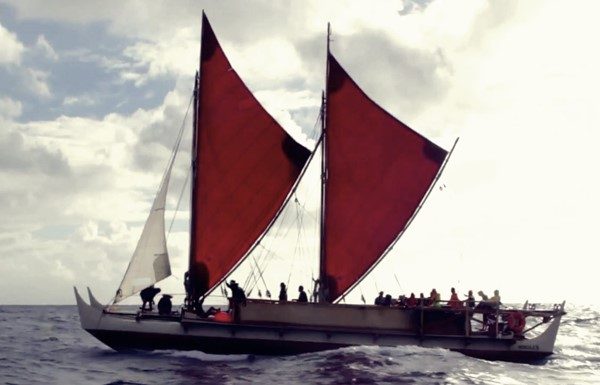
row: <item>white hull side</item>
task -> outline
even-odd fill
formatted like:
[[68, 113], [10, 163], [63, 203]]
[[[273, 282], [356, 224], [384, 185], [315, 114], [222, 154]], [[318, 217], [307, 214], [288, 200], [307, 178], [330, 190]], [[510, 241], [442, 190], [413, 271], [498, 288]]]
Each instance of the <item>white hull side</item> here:
[[116, 350], [133, 349], [167, 349], [200, 350], [210, 353], [225, 354], [257, 354], [261, 355], [282, 354], [292, 354], [358, 345], [396, 346], [411, 345], [432, 348], [443, 348], [461, 352], [476, 357], [514, 361], [530, 361], [542, 358], [552, 353], [561, 317], [557, 315], [542, 334], [535, 338], [527, 340], [497, 339], [484, 336], [461, 337], [457, 336], [422, 336], [400, 332], [377, 330], [357, 330], [329, 327], [311, 327], [299, 325], [256, 325], [223, 323], [174, 318], [168, 319], [139, 319], [133, 314], [129, 315], [106, 313], [94, 306], [88, 305], [75, 291], [82, 327], [100, 340]]

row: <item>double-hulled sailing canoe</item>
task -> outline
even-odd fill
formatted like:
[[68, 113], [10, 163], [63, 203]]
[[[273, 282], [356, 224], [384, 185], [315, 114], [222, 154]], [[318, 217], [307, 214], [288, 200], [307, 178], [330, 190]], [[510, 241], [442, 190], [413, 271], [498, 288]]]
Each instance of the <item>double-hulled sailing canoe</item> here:
[[[126, 313], [101, 305], [89, 291], [89, 306], [75, 290], [82, 327], [113, 349], [195, 349], [218, 354], [294, 354], [357, 345], [399, 346], [412, 345], [447, 348], [477, 357], [518, 361], [534, 360], [551, 355], [565, 304], [549, 310], [503, 309], [496, 307], [417, 307], [405, 308], [340, 304], [340, 300], [357, 285], [386, 254], [409, 225], [431, 190], [448, 159], [449, 153], [395, 118], [371, 100], [352, 79], [327, 48], [327, 78], [321, 112], [322, 132], [319, 142], [322, 152], [321, 240], [319, 284], [315, 303], [280, 302], [249, 299], [245, 304], [232, 307], [225, 317], [208, 317], [188, 307], [167, 316], [149, 312]], [[189, 276], [192, 303], [209, 296], [249, 254], [269, 229], [292, 194], [312, 158], [311, 152], [295, 141], [260, 105], [231, 66], [208, 21], [203, 14], [200, 66], [194, 90], [194, 107]], [[114, 299], [116, 303], [171, 275], [165, 236], [164, 215], [165, 199], [176, 150], [169, 162], [151, 211], [122, 282]]]

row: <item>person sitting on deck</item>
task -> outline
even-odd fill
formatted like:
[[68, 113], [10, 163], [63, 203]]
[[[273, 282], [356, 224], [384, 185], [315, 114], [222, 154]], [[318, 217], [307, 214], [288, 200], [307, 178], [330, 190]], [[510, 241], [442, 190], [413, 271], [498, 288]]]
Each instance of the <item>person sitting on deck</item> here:
[[384, 292], [382, 291], [380, 291], [379, 294], [378, 298], [377, 296], [374, 302], [375, 305], [382, 306], [384, 301]]
[[406, 304], [407, 308], [414, 308], [416, 307], [418, 303], [417, 298], [416, 298], [414, 293], [411, 293], [410, 297], [406, 300]]
[[286, 302], [287, 300], [287, 290], [286, 285], [282, 282], [280, 285], [279, 302]]
[[457, 294], [455, 290], [455, 288], [451, 288], [451, 296], [449, 302], [448, 300], [448, 305], [452, 308], [454, 309], [462, 307], [462, 303], [459, 299]]
[[172, 304], [171, 300], [172, 296], [167, 294], [163, 294], [157, 305], [159, 315], [170, 315], [171, 313], [172, 308]]
[[305, 303], [308, 302], [307, 294], [304, 291], [304, 290], [303, 286], [299, 286], [298, 290], [299, 292], [299, 296], [297, 300], [297, 302], [301, 302]]
[[148, 303], [148, 310], [152, 312], [152, 306], [154, 303], [154, 298], [161, 290], [160, 288], [156, 288], [152, 285], [140, 291], [140, 296], [141, 298], [143, 303], [141, 309], [142, 311], [146, 310], [146, 303]]

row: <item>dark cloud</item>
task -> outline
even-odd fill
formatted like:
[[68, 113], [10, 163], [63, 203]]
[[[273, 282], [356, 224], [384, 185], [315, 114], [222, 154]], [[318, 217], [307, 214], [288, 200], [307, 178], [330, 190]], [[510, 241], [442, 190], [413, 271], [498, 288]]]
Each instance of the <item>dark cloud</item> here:
[[167, 164], [168, 158], [175, 145], [176, 138], [183, 124], [185, 125], [183, 138], [179, 149], [178, 158], [190, 159], [189, 154], [191, 142], [193, 114], [191, 107], [186, 117], [186, 112], [188, 100], [182, 101], [182, 103], [168, 104], [164, 107], [163, 118], [141, 129], [137, 142], [132, 150], [132, 156], [134, 165], [139, 169], [146, 171], [156, 171], [160, 172], [164, 170]]

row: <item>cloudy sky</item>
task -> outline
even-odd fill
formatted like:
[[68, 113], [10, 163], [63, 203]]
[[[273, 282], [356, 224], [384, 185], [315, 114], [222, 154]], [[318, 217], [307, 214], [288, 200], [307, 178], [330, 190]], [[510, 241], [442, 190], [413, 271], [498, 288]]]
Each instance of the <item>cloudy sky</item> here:
[[[119, 284], [137, 240], [188, 105], [198, 56], [201, 13], [203, 8], [234, 67], [270, 113], [297, 139], [310, 147], [318, 133], [315, 127], [324, 80], [326, 22], [332, 22], [332, 51], [364, 90], [384, 108], [448, 150], [457, 136], [461, 138], [442, 179], [417, 219], [389, 256], [349, 299], [357, 302], [361, 292], [369, 299], [380, 289], [392, 292], [428, 292], [433, 286], [444, 293], [453, 285], [461, 291], [500, 289], [505, 301], [598, 301], [596, 279], [599, 269], [598, 223], [600, 214], [597, 148], [600, 138], [600, 55], [597, 48], [599, 3], [591, 1], [410, 1], [239, 1], [101, 2], [0, 0], [0, 303], [73, 304], [72, 286], [91, 286], [103, 302], [108, 302]], [[298, 254], [298, 244], [272, 236], [272, 247], [282, 250], [263, 274], [273, 293], [282, 277], [298, 271], [291, 284], [307, 282], [314, 273], [316, 247], [306, 247]], [[175, 275], [180, 277], [187, 262], [187, 200], [185, 195], [168, 239]], [[171, 221], [186, 176], [190, 142], [181, 150], [168, 200], [167, 227]], [[315, 244], [313, 188], [298, 198], [305, 215], [302, 233], [306, 243]], [[166, 291], [181, 292], [181, 280], [172, 277], [163, 284]], [[282, 254], [295, 254], [285, 264]], [[247, 278], [239, 271], [237, 281]]]

